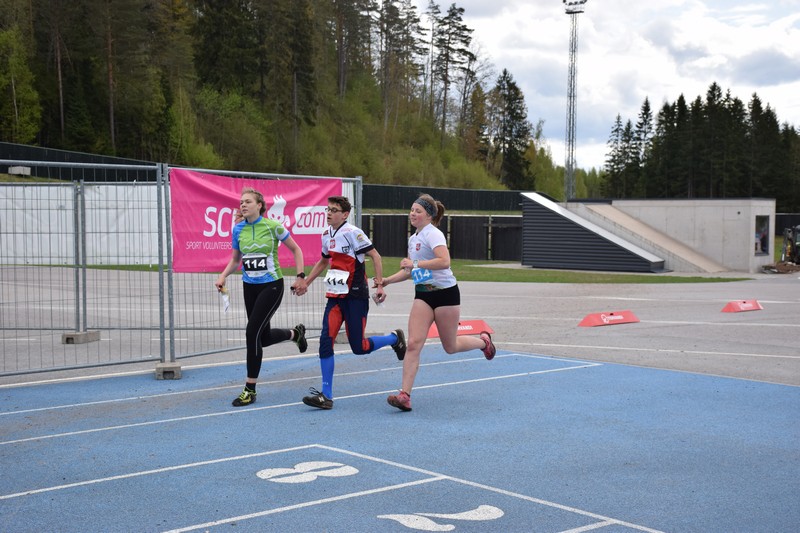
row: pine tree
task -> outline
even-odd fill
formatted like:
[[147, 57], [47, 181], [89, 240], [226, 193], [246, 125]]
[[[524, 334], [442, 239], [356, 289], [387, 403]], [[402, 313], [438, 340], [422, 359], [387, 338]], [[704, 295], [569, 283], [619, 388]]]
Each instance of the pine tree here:
[[651, 156], [653, 140], [653, 117], [649, 99], [645, 98], [641, 108], [635, 128], [634, 136], [635, 156], [635, 180], [634, 195], [641, 197], [648, 197], [652, 192], [652, 186], [650, 182], [647, 170], [647, 165]]
[[754, 93], [749, 107], [748, 140], [747, 144], [750, 149], [749, 182], [748, 196], [761, 196], [776, 197], [782, 192], [776, 186], [777, 173], [782, 159], [780, 129], [776, 115], [769, 105], [763, 109], [760, 98]]
[[350, 76], [355, 72], [362, 72], [370, 67], [370, 34], [371, 28], [370, 13], [378, 10], [375, 0], [332, 0], [333, 9], [332, 26], [333, 40], [336, 53], [337, 82], [336, 90], [340, 99], [345, 96]]
[[487, 100], [486, 95], [481, 84], [477, 84], [473, 90], [468, 103], [464, 111], [464, 118], [461, 137], [462, 151], [468, 159], [478, 161], [485, 165], [490, 151], [490, 142], [487, 112]]
[[450, 89], [460, 69], [475, 58], [469, 48], [472, 30], [468, 28], [463, 22], [464, 9], [452, 4], [445, 16], [441, 18], [434, 34], [434, 40], [436, 53], [433, 65], [433, 70], [437, 79], [441, 81], [442, 87], [442, 92], [439, 116], [441, 142], [443, 146], [447, 130], [449, 95]]
[[722, 175], [720, 193], [720, 197], [742, 197], [748, 195], [745, 185], [747, 160], [746, 156], [747, 118], [747, 111], [742, 101], [734, 97], [727, 90], [723, 103], [724, 112], [722, 116], [721, 133], [721, 155], [722, 159], [721, 170]]
[[0, 30], [0, 140], [9, 142], [22, 143], [28, 143], [33, 141], [39, 129], [39, 123], [41, 112], [38, 95], [33, 85], [33, 75], [28, 65], [27, 52], [23, 42], [22, 32], [16, 27], [6, 30]]
[[511, 190], [533, 189], [534, 185], [529, 172], [529, 164], [525, 156], [530, 140], [532, 127], [527, 118], [527, 108], [524, 101], [524, 96], [509, 72], [505, 68], [499, 77], [493, 90], [496, 94], [495, 104], [497, 108], [495, 112], [498, 119], [498, 128], [493, 141], [494, 157], [501, 159], [499, 180]]
[[435, 117], [435, 88], [438, 82], [434, 63], [436, 44], [436, 36], [439, 31], [439, 27], [442, 22], [441, 15], [441, 10], [438, 4], [433, 0], [429, 0], [425, 13], [428, 23], [428, 28], [427, 32], [428, 38], [427, 44], [428, 48], [425, 76], [423, 80], [423, 84], [425, 88], [422, 99], [422, 107], [426, 108], [430, 118]]
[[[252, 2], [245, 0], [195, 0], [196, 20], [193, 32], [195, 39], [194, 55], [195, 67], [201, 85], [206, 84], [218, 90], [233, 90], [242, 94], [248, 94], [256, 84], [258, 68], [257, 56], [258, 42], [256, 15]], [[268, 9], [264, 16], [276, 15]]]
[[631, 198], [636, 197], [635, 192], [638, 186], [638, 182], [640, 170], [639, 155], [639, 148], [636, 133], [632, 123], [629, 119], [623, 128], [621, 136], [621, 143], [622, 169], [620, 184], [620, 188], [616, 196], [623, 198]]
[[605, 162], [605, 176], [604, 185], [602, 189], [604, 196], [613, 197], [619, 196], [619, 192], [622, 188], [621, 186], [622, 174], [624, 170], [623, 140], [622, 135], [623, 129], [621, 117], [618, 113], [611, 130], [607, 145], [609, 149]]

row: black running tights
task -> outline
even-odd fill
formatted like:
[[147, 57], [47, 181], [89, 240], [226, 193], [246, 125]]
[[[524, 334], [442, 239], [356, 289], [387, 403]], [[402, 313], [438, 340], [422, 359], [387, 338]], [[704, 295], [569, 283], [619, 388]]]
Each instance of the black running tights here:
[[264, 347], [291, 339], [291, 329], [274, 329], [270, 327], [270, 320], [280, 305], [284, 294], [284, 283], [283, 278], [275, 281], [263, 284], [243, 283], [245, 305], [248, 318], [246, 333], [247, 377], [251, 379], [258, 378], [261, 367]]

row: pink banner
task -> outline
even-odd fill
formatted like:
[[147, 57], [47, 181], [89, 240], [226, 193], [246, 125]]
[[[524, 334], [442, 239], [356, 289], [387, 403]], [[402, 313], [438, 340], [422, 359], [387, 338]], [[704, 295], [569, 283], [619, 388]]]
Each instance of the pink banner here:
[[[174, 272], [217, 272], [222, 270], [230, 259], [232, 251], [233, 212], [238, 209], [242, 188], [251, 186], [263, 194], [267, 210], [263, 216], [282, 222], [303, 251], [305, 264], [312, 265], [320, 258], [320, 237], [326, 226], [327, 197], [342, 194], [342, 182], [337, 179], [258, 180], [226, 177], [173, 168], [170, 173], [171, 209]], [[279, 259], [283, 269], [294, 264], [293, 254], [284, 246], [279, 247]]]

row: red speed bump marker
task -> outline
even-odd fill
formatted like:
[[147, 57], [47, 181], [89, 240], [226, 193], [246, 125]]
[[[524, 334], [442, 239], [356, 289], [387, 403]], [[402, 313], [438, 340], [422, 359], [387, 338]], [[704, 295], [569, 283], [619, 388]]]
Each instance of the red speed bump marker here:
[[737, 301], [731, 301], [723, 308], [721, 312], [740, 312], [749, 311], [762, 310], [763, 308], [757, 300], [739, 300]]
[[579, 326], [584, 327], [604, 326], [628, 323], [635, 323], [640, 321], [630, 310], [621, 311], [589, 314], [579, 323]]
[[[479, 335], [483, 330], [493, 335], [494, 331], [484, 320], [466, 320], [464, 321], [459, 321], [457, 335]], [[435, 323], [431, 325], [428, 333], [427, 338], [439, 338], [439, 332]]]

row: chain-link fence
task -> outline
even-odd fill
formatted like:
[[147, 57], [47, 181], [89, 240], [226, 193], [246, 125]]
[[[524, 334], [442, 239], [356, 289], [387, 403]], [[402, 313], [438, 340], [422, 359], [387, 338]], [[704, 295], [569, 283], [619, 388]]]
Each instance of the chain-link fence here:
[[[51, 178], [64, 181], [0, 184], [0, 375], [147, 361], [163, 362], [243, 348], [246, 319], [239, 276], [229, 277], [230, 310], [223, 313], [219, 295], [213, 286], [217, 273], [174, 273], [172, 267], [170, 226], [169, 169], [166, 165], [106, 165], [0, 160], [0, 164], [12, 167], [49, 166]], [[325, 296], [321, 284], [314, 284], [307, 295], [295, 298], [288, 289], [295, 278], [287, 276], [285, 297], [271, 324], [282, 329], [303, 321], [311, 331], [320, 326]], [[341, 178], [344, 193], [354, 205], [352, 220], [360, 220], [361, 178]], [[255, 179], [321, 179], [313, 176], [293, 176], [222, 171], [207, 171], [228, 176]], [[83, 173], [95, 176], [99, 170], [116, 181], [99, 182], [82, 180]], [[128, 171], [156, 177], [153, 181], [127, 181]], [[305, 262], [312, 265], [319, 256], [309, 256]]]

